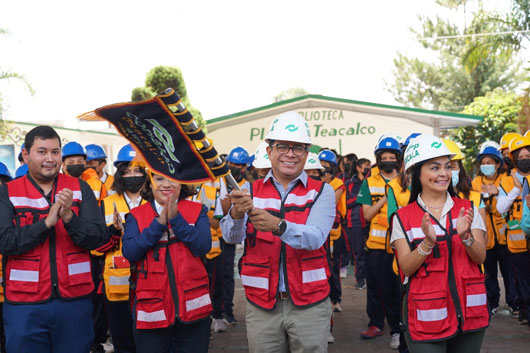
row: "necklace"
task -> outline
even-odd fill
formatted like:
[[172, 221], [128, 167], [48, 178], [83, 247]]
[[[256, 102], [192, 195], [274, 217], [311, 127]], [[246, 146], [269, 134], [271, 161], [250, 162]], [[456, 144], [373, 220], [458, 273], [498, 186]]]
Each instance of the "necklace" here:
[[445, 204], [444, 204], [440, 206], [430, 206], [426, 204], [424, 205], [426, 205], [428, 209], [437, 210], [441, 209], [443, 208]]

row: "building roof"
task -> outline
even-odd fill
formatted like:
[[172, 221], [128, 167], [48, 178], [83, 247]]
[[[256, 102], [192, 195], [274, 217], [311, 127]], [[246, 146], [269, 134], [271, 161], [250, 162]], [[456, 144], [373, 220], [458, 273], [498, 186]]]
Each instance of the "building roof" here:
[[245, 121], [249, 121], [258, 119], [262, 117], [274, 115], [286, 111], [313, 108], [322, 108], [339, 109], [394, 117], [406, 119], [430, 126], [434, 127], [435, 131], [443, 130], [463, 126], [475, 125], [482, 121], [483, 117], [479, 116], [456, 113], [435, 111], [367, 102], [310, 94], [271, 104], [212, 119], [206, 121], [209, 132], [218, 128], [236, 124]]

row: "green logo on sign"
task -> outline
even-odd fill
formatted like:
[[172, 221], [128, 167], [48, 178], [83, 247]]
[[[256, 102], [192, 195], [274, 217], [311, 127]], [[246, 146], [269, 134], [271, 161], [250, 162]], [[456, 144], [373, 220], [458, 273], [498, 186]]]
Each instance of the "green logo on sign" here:
[[441, 147], [442, 143], [438, 142], [434, 142], [431, 144], [431, 148], [432, 147], [437, 149]]
[[294, 126], [296, 125], [291, 124], [289, 125], [288, 125], [284, 128], [290, 132], [294, 132], [298, 130], [298, 127]]

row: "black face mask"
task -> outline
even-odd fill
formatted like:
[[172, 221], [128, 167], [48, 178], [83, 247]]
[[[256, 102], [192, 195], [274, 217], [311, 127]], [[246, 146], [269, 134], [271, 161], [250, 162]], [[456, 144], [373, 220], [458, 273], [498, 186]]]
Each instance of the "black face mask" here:
[[344, 163], [343, 166], [345, 175], [346, 174], [348, 174], [351, 168], [351, 165], [353, 164], [349, 163]]
[[320, 176], [316, 176], [312, 175], [309, 177], [315, 180], [320, 181], [321, 181], [321, 177]]
[[368, 176], [371, 170], [371, 168], [364, 168], [363, 170], [363, 174], [366, 178]]
[[324, 167], [323, 174], [326, 175], [324, 174], [329, 174], [333, 175], [333, 171], [332, 168], [328, 167]]
[[131, 193], [135, 193], [139, 191], [143, 185], [145, 181], [146, 176], [145, 175], [141, 176], [123, 177], [123, 182], [125, 189], [131, 192]]
[[82, 164], [74, 164], [72, 165], [67, 165], [66, 168], [67, 171], [69, 175], [70, 175], [77, 178], [80, 177], [85, 170], [87, 168]]
[[508, 169], [509, 169], [513, 168], [513, 164], [511, 158], [509, 157], [503, 157], [503, 160], [505, 164], [506, 164]]
[[238, 167], [230, 167], [231, 174], [234, 178], [238, 182], [242, 180], [243, 176], [242, 173], [242, 169]]
[[91, 167], [87, 167], [87, 169], [92, 169], [97, 172], [97, 170], [95, 166], [89, 166]]
[[517, 167], [521, 172], [526, 174], [527, 173], [530, 171], [530, 159], [524, 159], [520, 160], [517, 160]]
[[380, 162], [380, 169], [384, 171], [386, 173], [392, 173], [393, 171], [394, 170], [398, 168], [398, 162]]

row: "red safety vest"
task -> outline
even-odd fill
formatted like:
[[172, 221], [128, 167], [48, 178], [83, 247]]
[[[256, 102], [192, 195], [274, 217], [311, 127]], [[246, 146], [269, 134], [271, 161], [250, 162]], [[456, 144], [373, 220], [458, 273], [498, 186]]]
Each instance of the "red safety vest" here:
[[[251, 223], [248, 223], [245, 245], [245, 253], [242, 259], [241, 278], [248, 301], [261, 308], [269, 310], [274, 308], [278, 290], [280, 259], [282, 255], [287, 290], [294, 305], [300, 307], [304, 307], [314, 305], [326, 299], [329, 293], [328, 279], [330, 275], [330, 271], [324, 246], [312, 251], [294, 249], [282, 241], [270, 232], [255, 231]], [[322, 191], [324, 186], [322, 182], [308, 178], [306, 187], [301, 183], [297, 184], [282, 201], [279, 193], [270, 179], [264, 184], [263, 179], [255, 181], [252, 185], [253, 203], [256, 208], [265, 209], [274, 215], [293, 223], [305, 224], [311, 207]]]
[[[436, 341], [448, 339], [455, 336], [460, 329], [464, 332], [476, 331], [487, 327], [489, 318], [485, 285], [485, 277], [477, 264], [473, 263], [466, 252], [465, 247], [456, 231], [456, 223], [461, 207], [468, 209], [471, 205], [470, 201], [452, 197], [454, 205], [448, 215], [445, 229], [432, 218], [431, 219], [437, 235], [437, 242], [431, 254], [427, 256], [423, 265], [410, 277], [405, 285], [406, 293], [403, 299], [403, 321], [413, 341]], [[416, 201], [398, 210], [394, 222], [399, 221], [405, 231], [411, 250], [415, 249], [425, 237], [421, 229], [422, 218], [425, 212]], [[400, 270], [402, 280], [404, 275]]]
[[[170, 327], [174, 322], [177, 316], [180, 322], [189, 323], [208, 317], [212, 309], [209, 291], [208, 275], [200, 257], [194, 256], [188, 248], [181, 242], [177, 240], [171, 229], [169, 229], [169, 240], [166, 232], [155, 246], [148, 251], [144, 259], [137, 262], [134, 271], [133, 279], [135, 283], [135, 290], [133, 294], [133, 306], [136, 317], [136, 329], [153, 329]], [[136, 219], [140, 233], [149, 226], [157, 214], [151, 203], [147, 203], [129, 211]], [[178, 202], [180, 214], [190, 225], [194, 225], [199, 217], [202, 205], [185, 199]]]
[[[54, 228], [50, 229], [45, 241], [25, 253], [18, 255], [7, 256], [5, 270], [5, 299], [11, 303], [36, 303], [48, 300], [53, 296], [52, 288], [56, 289], [56, 294], [61, 298], [73, 299], [89, 295], [95, 289], [92, 279], [89, 252], [74, 244], [64, 227], [62, 220], [59, 220]], [[24, 227], [32, 224], [46, 217], [51, 206], [46, 199], [37, 189], [28, 178], [24, 176], [7, 184], [9, 199], [15, 210], [15, 216], [13, 220], [16, 227]], [[52, 203], [57, 192], [67, 188], [73, 191], [73, 198], [72, 211], [78, 216], [82, 196], [78, 179], [59, 173], [52, 191]]]

